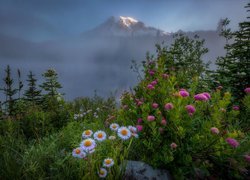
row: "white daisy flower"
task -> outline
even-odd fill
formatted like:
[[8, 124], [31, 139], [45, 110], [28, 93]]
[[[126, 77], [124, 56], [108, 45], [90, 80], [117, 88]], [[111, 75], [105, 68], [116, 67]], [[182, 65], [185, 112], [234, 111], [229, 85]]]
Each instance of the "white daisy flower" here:
[[84, 152], [82, 148], [79, 147], [75, 149], [72, 151], [72, 156], [78, 158], [82, 158], [86, 157], [86, 153]]
[[120, 126], [116, 123], [112, 123], [110, 126], [110, 129], [114, 131], [117, 131], [119, 127]]
[[118, 130], [118, 135], [121, 139], [126, 140], [130, 138], [131, 137], [131, 133], [129, 129], [126, 127], [120, 127]]
[[111, 140], [115, 140], [117, 138], [114, 136], [109, 136], [109, 138], [107, 139]]
[[101, 178], [105, 178], [107, 175], [107, 170], [104, 168], [100, 168], [99, 172], [98, 173], [99, 177]]
[[114, 160], [110, 158], [106, 158], [105, 160], [104, 158], [103, 165], [105, 167], [112, 167], [114, 164]]
[[94, 149], [96, 146], [95, 140], [91, 138], [90, 138], [83, 140], [80, 145], [83, 150], [87, 152], [88, 152]]
[[128, 126], [129, 130], [133, 133], [136, 133], [137, 132], [137, 128], [133, 126]]
[[83, 139], [91, 137], [93, 133], [94, 132], [90, 130], [86, 130], [82, 133], [82, 137]]
[[94, 133], [94, 139], [98, 141], [104, 141], [106, 138], [106, 133], [103, 131], [98, 131]]

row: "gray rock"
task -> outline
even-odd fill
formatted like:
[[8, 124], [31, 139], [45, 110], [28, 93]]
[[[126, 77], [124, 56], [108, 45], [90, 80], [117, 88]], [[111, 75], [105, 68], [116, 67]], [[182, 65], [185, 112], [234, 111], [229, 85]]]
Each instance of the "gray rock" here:
[[137, 161], [127, 161], [127, 165], [126, 167], [124, 179], [127, 180], [171, 180], [169, 172], [166, 170], [157, 169], [153, 169], [152, 167], [147, 164], [143, 162]]

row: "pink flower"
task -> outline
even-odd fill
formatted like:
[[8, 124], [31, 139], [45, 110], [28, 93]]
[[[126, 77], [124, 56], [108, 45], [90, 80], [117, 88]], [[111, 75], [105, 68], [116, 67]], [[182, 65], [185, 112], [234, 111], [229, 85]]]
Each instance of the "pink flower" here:
[[161, 125], [166, 126], [167, 122], [166, 119], [163, 118], [161, 122]]
[[250, 94], [250, 87], [246, 88], [245, 88], [244, 92], [248, 94]]
[[166, 79], [170, 76], [169, 75], [164, 73], [163, 75], [162, 73], [162, 77]]
[[179, 91], [179, 94], [183, 97], [188, 97], [189, 95], [189, 93], [184, 89], [183, 89]]
[[192, 105], [188, 105], [185, 107], [189, 114], [192, 115], [196, 110], [194, 106]]
[[210, 100], [211, 96], [209, 93], [205, 92], [201, 93], [207, 97], [208, 100], [209, 98]]
[[214, 127], [213, 127], [210, 129], [211, 133], [215, 134], [219, 134], [219, 132], [218, 128]]
[[128, 109], [128, 105], [124, 105], [123, 108], [124, 110]]
[[226, 141], [228, 144], [234, 148], [238, 147], [239, 146], [239, 142], [236, 140], [232, 138], [227, 138]]
[[150, 84], [154, 86], [159, 82], [156, 80], [155, 80], [150, 83]]
[[250, 163], [250, 155], [244, 155], [245, 160]]
[[148, 89], [153, 90], [155, 87], [151, 84], [150, 83], [147, 87]]
[[173, 142], [173, 143], [170, 144], [171, 149], [176, 149], [177, 148], [177, 144]]
[[167, 103], [167, 105], [166, 103], [164, 107], [165, 109], [166, 110], [170, 110], [174, 108], [173, 104], [171, 103]]
[[198, 101], [207, 101], [208, 99], [206, 95], [205, 97], [205, 95], [201, 93], [202, 94], [198, 94], [194, 96], [194, 99]]
[[159, 127], [159, 132], [162, 134], [164, 131], [165, 130], [161, 127]]
[[147, 118], [148, 121], [154, 121], [155, 119], [155, 117], [151, 115], [150, 114]]
[[154, 109], [157, 109], [159, 105], [157, 103], [153, 103], [152, 106]]
[[223, 89], [223, 86], [218, 86], [217, 89], [219, 90]]
[[144, 103], [142, 101], [138, 101], [137, 104], [137, 106], [140, 106]]
[[155, 73], [155, 71], [153, 70], [149, 70], [149, 73], [152, 77]]
[[240, 110], [239, 106], [235, 105], [233, 106], [233, 110], [237, 111]]
[[136, 125], [137, 131], [140, 132], [143, 130], [143, 126], [141, 125]]
[[138, 124], [141, 124], [142, 122], [142, 118], [138, 118], [137, 121]]

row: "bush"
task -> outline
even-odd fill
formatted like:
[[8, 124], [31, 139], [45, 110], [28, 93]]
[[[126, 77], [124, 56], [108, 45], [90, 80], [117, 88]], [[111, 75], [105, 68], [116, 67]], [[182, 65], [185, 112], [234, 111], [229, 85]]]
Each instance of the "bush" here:
[[[243, 158], [249, 153], [250, 139], [249, 133], [244, 133], [240, 126], [239, 111], [238, 106], [232, 107], [230, 103], [231, 97], [230, 93], [222, 94], [220, 90], [212, 90], [208, 93], [199, 90], [199, 77], [188, 78], [184, 78], [181, 72], [172, 71], [166, 74], [164, 66], [161, 61], [163, 57], [159, 56], [157, 60], [153, 61], [149, 61], [145, 63], [145, 77], [134, 89], [134, 93], [125, 93], [122, 97], [122, 108], [117, 116], [125, 122], [131, 122], [132, 119], [135, 125], [143, 131], [139, 134], [140, 140], [139, 144], [134, 144], [133, 154], [132, 158], [142, 160], [157, 168], [164, 168], [169, 170], [176, 179], [189, 178], [205, 178], [215, 176], [226, 178], [245, 178], [248, 165], [247, 160]], [[181, 87], [179, 79], [182, 82], [187, 82], [185, 87]], [[150, 73], [152, 68], [154, 68], [154, 73]], [[220, 167], [220, 172], [216, 171]], [[250, 105], [246, 105], [248, 109]]]

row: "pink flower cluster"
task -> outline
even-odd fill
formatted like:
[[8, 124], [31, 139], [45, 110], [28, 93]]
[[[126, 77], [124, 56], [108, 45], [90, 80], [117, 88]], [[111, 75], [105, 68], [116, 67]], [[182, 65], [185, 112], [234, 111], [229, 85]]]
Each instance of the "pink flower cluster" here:
[[147, 88], [151, 90], [155, 89], [155, 85], [159, 82], [156, 80], [152, 81], [149, 85], [148, 83]]
[[167, 103], [167, 105], [166, 103], [164, 107], [165, 109], [166, 110], [170, 110], [174, 108], [173, 104], [171, 103]]
[[192, 105], [188, 105], [185, 107], [188, 112], [191, 117], [196, 110], [194, 106]]
[[211, 133], [215, 134], [219, 134], [219, 132], [218, 128], [214, 127], [213, 127], [210, 129]]
[[155, 120], [155, 116], [151, 115], [150, 114], [147, 118], [148, 121], [154, 121]]
[[240, 107], [238, 105], [234, 105], [233, 108], [233, 110], [238, 111], [240, 110]]
[[202, 92], [204, 93], [196, 94], [194, 97], [194, 99], [197, 101], [208, 101], [211, 97], [212, 96], [208, 93], [206, 92]]
[[239, 142], [236, 140], [232, 138], [227, 138], [226, 141], [231, 147], [235, 148], [239, 146]]
[[188, 93], [185, 89], [181, 89], [179, 92], [180, 96], [184, 97], [188, 97], [189, 95], [189, 91]]
[[170, 144], [171, 149], [176, 149], [177, 148], [177, 144], [173, 142], [173, 143]]
[[152, 77], [155, 73], [155, 71], [153, 70], [149, 70], [149, 73]]
[[248, 94], [250, 94], [250, 87], [246, 87], [248, 88], [245, 88], [244, 92]]

